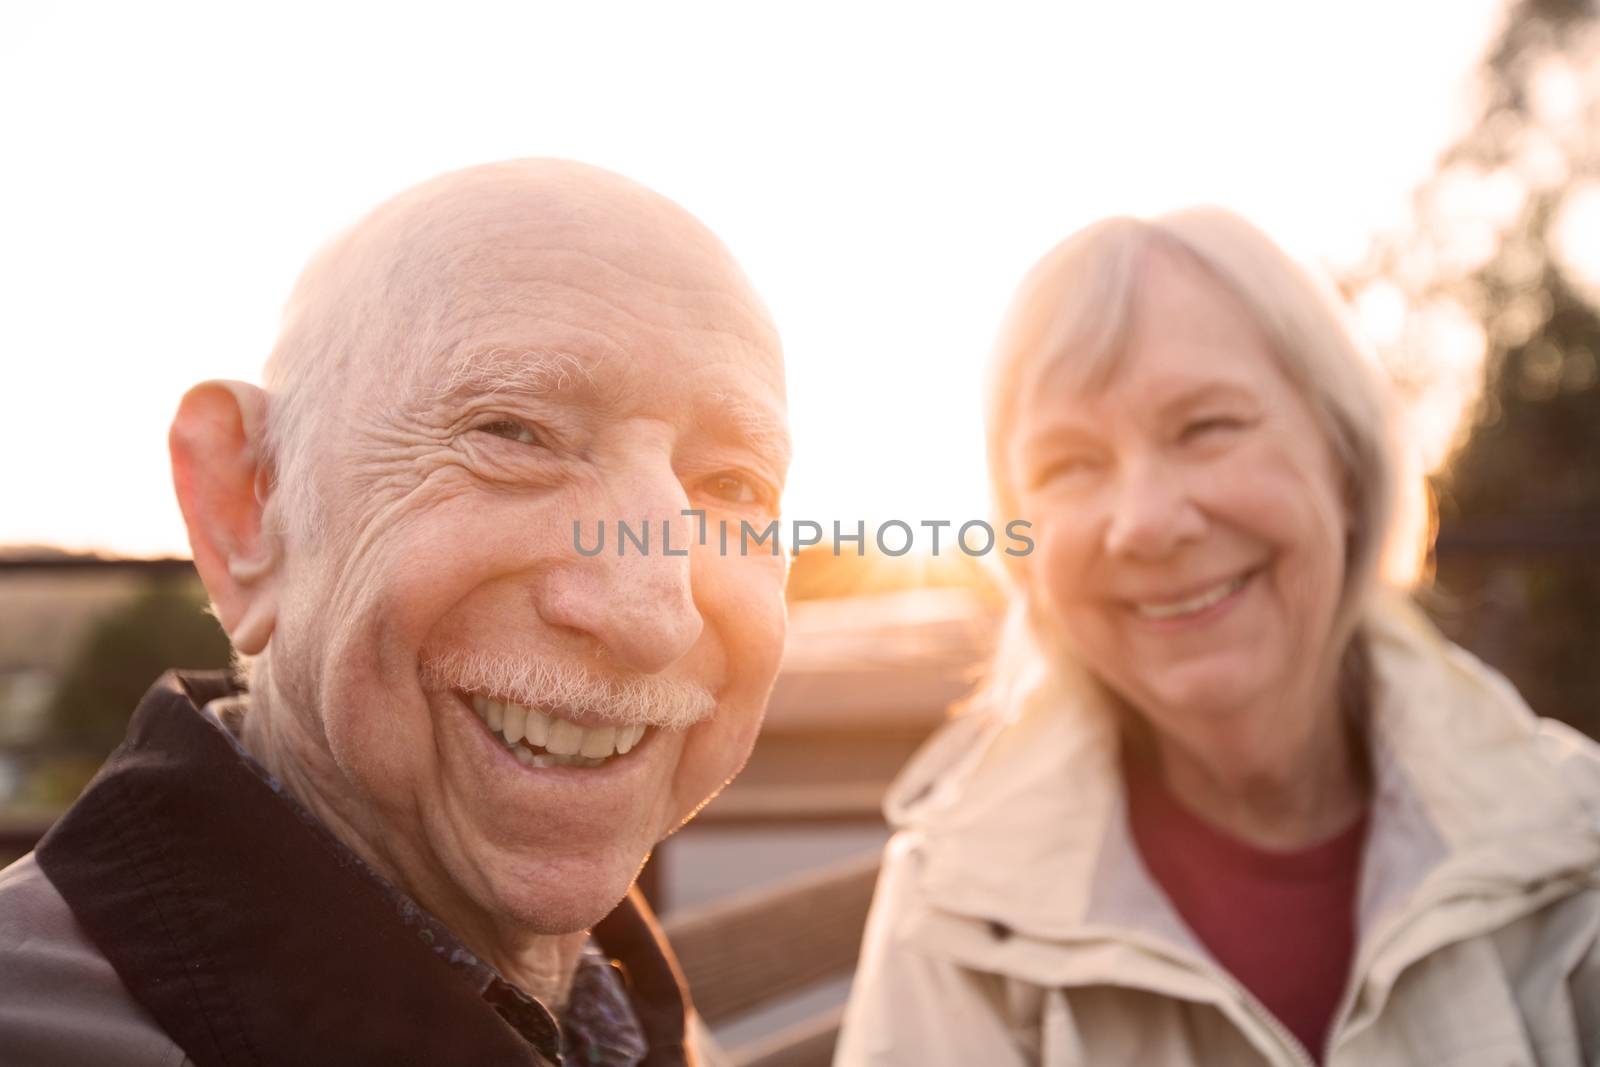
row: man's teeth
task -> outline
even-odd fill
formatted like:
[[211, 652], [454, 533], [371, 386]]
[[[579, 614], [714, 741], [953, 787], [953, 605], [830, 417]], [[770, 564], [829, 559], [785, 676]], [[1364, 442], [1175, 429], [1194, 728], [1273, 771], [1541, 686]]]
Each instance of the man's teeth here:
[[616, 730], [614, 726], [605, 726], [585, 731], [580, 741], [579, 754], [589, 758], [604, 758], [615, 752], [615, 738]]
[[597, 767], [612, 756], [628, 753], [639, 741], [646, 729], [642, 724], [622, 726], [608, 725], [586, 727], [523, 705], [493, 700], [480, 694], [473, 694], [470, 701], [474, 710], [503, 741], [518, 760], [531, 767], [570, 766]]
[[1240, 589], [1248, 579], [1248, 575], [1240, 575], [1193, 597], [1180, 601], [1159, 604], [1153, 603], [1135, 603], [1135, 609], [1143, 617], [1156, 620], [1173, 618], [1200, 612], [1220, 602]]

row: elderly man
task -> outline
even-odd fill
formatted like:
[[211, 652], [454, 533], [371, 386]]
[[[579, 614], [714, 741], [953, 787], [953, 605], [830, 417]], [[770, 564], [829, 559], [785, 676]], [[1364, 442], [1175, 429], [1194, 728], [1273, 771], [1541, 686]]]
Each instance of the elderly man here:
[[[170, 434], [175, 484], [201, 579], [248, 672], [248, 692], [223, 677], [168, 673], [139, 705], [125, 743], [35, 852], [0, 875], [0, 1060], [8, 1064], [673, 1064], [693, 1062], [696, 1022], [647, 910], [629, 888], [649, 851], [738, 771], [752, 746], [783, 643], [782, 557], [720, 552], [704, 526], [775, 518], [787, 461], [783, 370], [774, 327], [728, 252], [701, 224], [668, 200], [610, 173], [561, 161], [522, 161], [474, 168], [429, 181], [382, 206], [313, 261], [294, 293], [262, 389], [235, 382], [206, 382], [184, 396]], [[667, 532], [672, 551], [578, 553], [573, 526], [623, 521]]]

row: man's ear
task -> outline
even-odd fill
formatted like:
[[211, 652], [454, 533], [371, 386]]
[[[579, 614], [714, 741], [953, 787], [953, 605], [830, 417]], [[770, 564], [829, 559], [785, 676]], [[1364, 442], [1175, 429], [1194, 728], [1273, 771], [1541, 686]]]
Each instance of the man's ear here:
[[239, 653], [252, 656], [263, 650], [274, 627], [278, 606], [277, 578], [281, 545], [279, 536], [262, 525], [263, 508], [273, 480], [262, 459], [268, 397], [261, 389], [240, 381], [209, 381], [196, 386], [184, 395], [168, 435], [175, 490], [188, 532], [195, 565], [225, 630]]

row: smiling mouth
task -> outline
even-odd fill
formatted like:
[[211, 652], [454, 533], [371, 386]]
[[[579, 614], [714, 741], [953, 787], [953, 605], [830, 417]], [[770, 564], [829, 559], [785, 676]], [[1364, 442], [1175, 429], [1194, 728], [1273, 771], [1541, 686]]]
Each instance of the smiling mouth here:
[[474, 693], [461, 695], [495, 737], [522, 765], [533, 768], [564, 767], [591, 768], [600, 767], [628, 753], [639, 744], [648, 729], [644, 724], [583, 726], [547, 711]]
[[1255, 571], [1250, 571], [1220, 583], [1195, 595], [1181, 600], [1164, 602], [1138, 601], [1132, 605], [1136, 614], [1143, 618], [1157, 621], [1174, 619], [1197, 615], [1229, 598], [1243, 588], [1254, 575]]

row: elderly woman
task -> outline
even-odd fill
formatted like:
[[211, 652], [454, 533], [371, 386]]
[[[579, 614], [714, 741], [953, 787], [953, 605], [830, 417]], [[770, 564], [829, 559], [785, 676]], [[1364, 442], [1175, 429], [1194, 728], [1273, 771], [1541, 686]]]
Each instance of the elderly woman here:
[[1149, 222], [1116, 218], [1087, 228], [1051, 251], [1026, 279], [1001, 337], [988, 415], [993, 482], [1003, 514], [1031, 520], [1036, 550], [1011, 562], [1015, 607], [989, 686], [904, 772], [888, 803], [894, 825], [839, 1048], [837, 1064], [1085, 1065], [1571, 1065], [1600, 1063], [1600, 766], [1595, 746], [1564, 726], [1535, 718], [1503, 679], [1445, 640], [1381, 578], [1398, 492], [1383, 392], [1322, 290], [1255, 229], [1225, 212], [1198, 209]]

